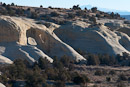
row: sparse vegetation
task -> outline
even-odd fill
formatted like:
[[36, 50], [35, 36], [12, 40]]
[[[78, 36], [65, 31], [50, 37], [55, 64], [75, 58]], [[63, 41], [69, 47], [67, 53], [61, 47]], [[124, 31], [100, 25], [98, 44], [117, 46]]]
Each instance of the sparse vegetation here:
[[[0, 82], [4, 84], [8, 87], [13, 87], [14, 83], [20, 80], [24, 81], [26, 83], [26, 87], [65, 87], [67, 83], [72, 83], [75, 85], [86, 87], [88, 83], [92, 83], [95, 85], [92, 87], [98, 87], [99, 84], [104, 84], [112, 82], [113, 87], [117, 86], [118, 87], [125, 87], [125, 84], [129, 84], [127, 83], [130, 82], [129, 70], [122, 70], [114, 66], [120, 67], [124, 66], [130, 66], [130, 57], [127, 53], [123, 53], [123, 55], [118, 55], [114, 56], [106, 54], [95, 54], [87, 53], [79, 49], [78, 52], [87, 59], [87, 64], [83, 64], [83, 65], [76, 62], [66, 55], [60, 58], [54, 57], [54, 61], [55, 62], [51, 63], [45, 58], [40, 57], [33, 65], [30, 65], [28, 61], [22, 59], [18, 59], [14, 60], [14, 63], [10, 65], [6, 65], [0, 66], [0, 70], [2, 74], [0, 76]], [[113, 13], [109, 14], [104, 12], [98, 11], [96, 7], [94, 7], [90, 10], [86, 10], [88, 9], [86, 7], [84, 11], [78, 6], [80, 5], [74, 5], [72, 9], [54, 8], [53, 7], [43, 8], [42, 4], [39, 8], [35, 8], [35, 9], [31, 7], [24, 8], [19, 6], [16, 8], [14, 2], [10, 5], [6, 5], [4, 2], [1, 7], [0, 13], [1, 15], [18, 16], [28, 17], [36, 20], [47, 21], [46, 23], [38, 22], [36, 23], [39, 24], [43, 24], [47, 27], [50, 27], [50, 22], [52, 22], [60, 25], [64, 24], [69, 21], [81, 20], [81, 19], [89, 23], [93, 26], [98, 24], [97, 18], [102, 18], [121, 19], [120, 15], [117, 13], [118, 14]], [[126, 24], [130, 24], [128, 21], [123, 22]], [[111, 67], [115, 69], [106, 68]], [[126, 83], [122, 84], [122, 81]], [[103, 86], [106, 87], [110, 87], [108, 86]], [[51, 83], [53, 84], [49, 84], [49, 82]]]

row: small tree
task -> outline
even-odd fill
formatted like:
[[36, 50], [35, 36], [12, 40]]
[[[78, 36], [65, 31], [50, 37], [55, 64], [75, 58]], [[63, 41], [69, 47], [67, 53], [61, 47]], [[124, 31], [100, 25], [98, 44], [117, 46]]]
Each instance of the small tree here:
[[27, 78], [27, 86], [30, 87], [42, 87], [43, 83], [45, 83], [45, 79], [41, 76], [43, 75], [38, 74], [40, 73], [35, 72], [31, 73], [28, 73], [26, 80]]
[[84, 10], [87, 11], [87, 8], [85, 6]]
[[54, 57], [53, 60], [54, 60], [53, 63], [53, 67], [58, 68], [56, 69], [62, 70], [64, 67], [61, 61], [58, 61], [60, 60], [56, 57]]
[[38, 66], [42, 69], [47, 69], [48, 68], [50, 63], [45, 56], [45, 58], [40, 57], [38, 61]]
[[43, 8], [42, 4], [41, 6], [40, 4], [40, 8]]
[[81, 10], [81, 9], [78, 4], [77, 7], [75, 4], [72, 9], [77, 10]]
[[93, 54], [92, 54], [88, 56], [88, 65], [99, 65], [100, 63], [98, 56], [97, 56]]
[[16, 4], [12, 3], [11, 2], [11, 6], [14, 6]]
[[2, 6], [6, 6], [6, 3], [3, 3]]
[[70, 58], [64, 55], [63, 58], [62, 56], [60, 60], [65, 67], [69, 67], [71, 61]]
[[114, 19], [114, 12], [113, 12], [110, 14], [112, 19], [113, 17]]

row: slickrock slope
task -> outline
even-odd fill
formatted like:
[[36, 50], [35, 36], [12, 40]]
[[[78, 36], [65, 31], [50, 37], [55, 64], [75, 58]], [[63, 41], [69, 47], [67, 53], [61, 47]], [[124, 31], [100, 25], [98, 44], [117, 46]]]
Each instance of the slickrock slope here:
[[0, 87], [7, 87], [5, 86], [1, 83], [0, 82]]
[[[11, 60], [13, 60], [17, 58], [24, 58], [31, 62], [31, 63], [38, 59], [40, 57], [46, 57], [50, 62], [54, 62], [53, 61], [52, 57], [55, 56], [60, 57], [66, 55], [71, 57], [77, 61], [84, 60], [86, 59], [84, 58], [79, 54], [71, 47], [65, 43], [60, 40], [53, 32], [53, 27], [52, 25], [51, 29], [47, 28], [43, 25], [41, 24], [37, 24], [36, 21], [30, 19], [24, 18], [13, 17], [5, 16], [0, 16], [0, 55], [2, 55], [2, 57], [0, 57], [1, 60], [5, 57], [9, 58]], [[58, 24], [57, 27], [58, 29]], [[8, 59], [9, 62], [10, 64], [10, 62]], [[55, 25], [54, 27], [56, 27]]]
[[[5, 57], [0, 55], [0, 64], [12, 64], [13, 62], [9, 59]], [[0, 87], [1, 87], [1, 86], [0, 85]]]
[[56, 29], [54, 31], [58, 37], [66, 43], [73, 47], [74, 49], [78, 49], [82, 50], [86, 52], [95, 53], [99, 53], [106, 54], [106, 53], [110, 55], [122, 54], [122, 52], [125, 52], [130, 53], [129, 50], [130, 52], [130, 38], [127, 34], [116, 31], [112, 31], [107, 27], [103, 25], [88, 26], [90, 25], [84, 22], [78, 21], [74, 21], [76, 22], [71, 22]]

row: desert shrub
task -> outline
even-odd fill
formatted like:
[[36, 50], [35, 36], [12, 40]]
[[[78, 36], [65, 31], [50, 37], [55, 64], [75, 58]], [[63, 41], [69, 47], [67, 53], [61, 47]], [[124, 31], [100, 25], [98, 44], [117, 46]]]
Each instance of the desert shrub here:
[[102, 55], [100, 58], [100, 61], [101, 65], [110, 65], [108, 64], [112, 61], [110, 61], [110, 56], [108, 54], [104, 54], [106, 55]]
[[73, 60], [69, 57], [65, 55], [63, 57], [62, 56], [60, 60], [65, 67], [69, 67], [71, 63], [74, 63], [74, 60]]
[[49, 68], [45, 70], [45, 74], [46, 73], [49, 80], [55, 80], [58, 75], [58, 70], [54, 68]]
[[62, 19], [63, 20], [57, 19], [53, 19], [52, 21], [57, 24], [62, 25], [66, 23], [66, 21]]
[[50, 63], [47, 59], [48, 58], [44, 58], [40, 57], [38, 60], [38, 66], [42, 69], [47, 69], [49, 67]]
[[99, 87], [96, 85], [92, 86], [95, 87]]
[[98, 76], [102, 76], [103, 74], [101, 70], [96, 70], [94, 74]]
[[52, 8], [54, 7], [50, 6], [47, 8], [54, 9]]
[[113, 70], [112, 70], [108, 73], [111, 75], [115, 75], [117, 73]]
[[83, 9], [87, 11], [87, 8], [86, 7]]
[[44, 24], [48, 29], [50, 27], [50, 23], [45, 22]]
[[11, 2], [11, 6], [14, 6], [16, 4], [12, 3]]
[[8, 15], [13, 16], [15, 15], [15, 10], [10, 7], [12, 6], [8, 5], [7, 4], [6, 9], [8, 13]]
[[22, 15], [23, 17], [24, 13], [24, 10], [22, 9], [17, 9], [16, 11], [16, 15], [17, 13], [20, 17]]
[[90, 80], [87, 75], [83, 74], [81, 76], [85, 79], [85, 83], [86, 81], [87, 83], [91, 81]]
[[93, 22], [95, 25], [96, 21], [96, 18], [93, 16], [88, 19]]
[[58, 17], [60, 15], [56, 12], [51, 12], [50, 16], [51, 15], [53, 17]]
[[123, 82], [119, 82], [117, 86], [118, 87], [126, 87], [124, 83]]
[[84, 13], [83, 18], [88, 18], [90, 16], [86, 14], [85, 15]]
[[106, 81], [109, 82], [111, 81], [111, 78], [110, 77], [106, 77]]
[[114, 15], [115, 15], [113, 11], [110, 15], [112, 19], [113, 17], [114, 19]]
[[119, 76], [118, 80], [121, 81], [126, 81], [127, 79], [127, 77], [123, 74], [119, 75]]
[[64, 66], [62, 62], [56, 57], [54, 57], [53, 60], [53, 67], [54, 67], [60, 70], [64, 69]]
[[91, 8], [91, 9], [93, 13], [97, 12], [97, 7], [95, 7]]
[[54, 87], [65, 87], [65, 82], [61, 81], [56, 81], [54, 85]]
[[76, 72], [73, 76], [73, 80], [72, 81], [76, 84], [84, 84], [90, 82], [90, 80], [87, 76], [82, 74], [83, 75], [81, 75], [77, 73]]
[[128, 81], [130, 81], [130, 77], [128, 77]]
[[74, 5], [72, 9], [75, 10], [80, 10], [82, 9], [78, 6], [80, 5]]
[[130, 21], [126, 20], [128, 21], [124, 21], [124, 24], [130, 24]]
[[76, 12], [76, 15], [79, 16], [84, 16], [85, 14], [86, 13], [82, 10], [80, 10]]
[[68, 73], [66, 72], [68, 71], [61, 71], [58, 73], [57, 80], [58, 80], [66, 82], [66, 81], [70, 80], [70, 77]]
[[[10, 76], [9, 74], [9, 76], [10, 78], [15, 79], [23, 79], [21, 80], [25, 79], [26, 75], [27, 67], [25, 61], [21, 59], [16, 59], [14, 62], [14, 64], [9, 66], [8, 68]], [[29, 63], [28, 64], [29, 66]]]
[[42, 4], [41, 6], [40, 4], [40, 8], [43, 8]]
[[88, 63], [86, 64], [91, 65], [99, 65], [100, 63], [98, 56], [97, 56], [93, 54], [92, 54], [90, 55], [89, 55], [87, 59]]
[[110, 15], [108, 14], [104, 14], [104, 17], [109, 18], [110, 18]]
[[4, 84], [8, 83], [9, 80], [8, 79], [7, 75], [5, 74], [1, 75], [0, 76], [0, 82]]
[[28, 87], [31, 87], [29, 86], [34, 87], [42, 87], [43, 83], [45, 83], [45, 80], [40, 73], [32, 72], [34, 73], [28, 73], [27, 78], [26, 77], [27, 81], [26, 82]]
[[6, 6], [6, 3], [3, 3], [2, 6]]
[[96, 14], [96, 17], [100, 18], [101, 17], [100, 14]]
[[74, 19], [76, 17], [74, 13], [68, 13], [68, 18], [70, 19]]
[[36, 19], [38, 18], [38, 14], [35, 12], [31, 12], [31, 17], [29, 18]]
[[76, 76], [77, 77], [74, 77], [73, 81], [76, 85], [77, 84], [85, 83], [85, 79], [84, 78], [80, 76]]
[[119, 18], [120, 16], [119, 12], [118, 14], [117, 12], [115, 15], [116, 18]]

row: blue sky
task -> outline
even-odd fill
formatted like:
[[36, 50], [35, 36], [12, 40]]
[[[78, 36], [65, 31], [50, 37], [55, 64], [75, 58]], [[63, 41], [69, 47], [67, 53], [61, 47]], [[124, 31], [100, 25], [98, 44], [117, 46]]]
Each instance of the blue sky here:
[[79, 4], [80, 6], [85, 5], [90, 5], [104, 8], [113, 9], [126, 11], [130, 11], [130, 0], [0, 0], [1, 2], [5, 2], [8, 3], [8, 4], [13, 2], [19, 5], [32, 6], [37, 6], [35, 7], [42, 5], [45, 7], [51, 6], [54, 7], [58, 7], [69, 8], [73, 6], [74, 5], [75, 5]]

